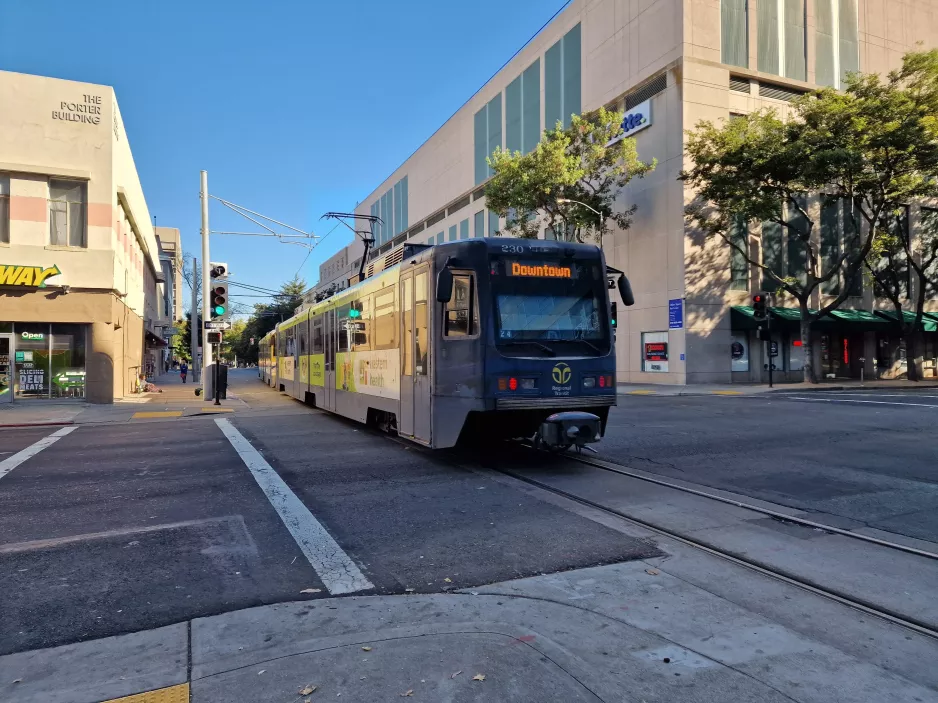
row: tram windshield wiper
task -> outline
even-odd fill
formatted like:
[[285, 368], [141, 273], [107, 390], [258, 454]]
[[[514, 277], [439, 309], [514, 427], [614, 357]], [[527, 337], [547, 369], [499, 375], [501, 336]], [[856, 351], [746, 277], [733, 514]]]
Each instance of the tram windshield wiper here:
[[511, 340], [513, 341], [501, 342], [497, 346], [520, 346], [524, 345], [535, 346], [543, 350], [550, 356], [555, 356], [556, 352], [548, 346], [540, 342], [532, 340]]
[[587, 340], [582, 338], [576, 338], [569, 341], [579, 342], [587, 345], [599, 354], [602, 354], [602, 350], [598, 346]]

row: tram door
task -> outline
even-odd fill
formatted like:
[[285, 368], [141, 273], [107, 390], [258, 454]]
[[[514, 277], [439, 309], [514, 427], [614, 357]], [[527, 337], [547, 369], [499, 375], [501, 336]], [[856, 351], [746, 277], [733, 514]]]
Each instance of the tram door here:
[[430, 397], [428, 312], [428, 266], [423, 266], [402, 275], [400, 288], [401, 330], [401, 404], [398, 420], [400, 433], [426, 443], [430, 442]]
[[323, 314], [324, 360], [324, 400], [322, 407], [330, 411], [335, 411], [335, 395], [336, 391], [335, 370], [335, 310], [329, 310]]

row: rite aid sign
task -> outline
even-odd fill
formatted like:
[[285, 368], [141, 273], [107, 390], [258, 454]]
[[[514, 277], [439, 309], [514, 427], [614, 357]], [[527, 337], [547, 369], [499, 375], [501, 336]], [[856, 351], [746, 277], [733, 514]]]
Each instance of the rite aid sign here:
[[625, 137], [631, 137], [637, 132], [652, 126], [652, 115], [651, 98], [626, 111], [622, 122], [622, 126], [624, 134], [609, 142], [614, 143]]

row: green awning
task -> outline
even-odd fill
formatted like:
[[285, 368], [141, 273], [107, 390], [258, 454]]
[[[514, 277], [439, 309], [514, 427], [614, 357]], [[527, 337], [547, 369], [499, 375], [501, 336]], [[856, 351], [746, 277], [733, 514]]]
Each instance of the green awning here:
[[[854, 329], [868, 331], [885, 330], [894, 319], [890, 320], [880, 315], [884, 311], [870, 312], [861, 310], [839, 309], [831, 312], [814, 322], [814, 327], [820, 329], [848, 325]], [[800, 309], [783, 307], [768, 307], [772, 317], [772, 324], [787, 329], [800, 325], [801, 319]], [[752, 306], [732, 306], [731, 311], [731, 327], [738, 330], [755, 329], [759, 324], [753, 317], [754, 313]], [[938, 321], [938, 313], [930, 314]], [[926, 326], [926, 331], [932, 331]]]
[[[772, 324], [777, 328], [790, 329], [800, 324], [801, 319], [800, 310], [795, 308], [769, 307], [772, 318]], [[732, 306], [731, 311], [731, 328], [739, 330], [755, 329], [761, 324], [754, 319], [754, 311], [752, 306]]]
[[871, 312], [860, 310], [838, 309], [830, 312], [829, 316], [835, 318], [839, 321], [851, 323], [857, 323], [877, 325], [889, 324], [884, 319]]
[[[925, 313], [922, 319], [922, 330], [928, 332], [934, 332], [938, 331], [938, 318], [934, 318]], [[895, 310], [878, 310], [874, 313], [892, 322], [898, 322], [898, 317]], [[914, 324], [915, 320], [915, 314], [909, 311], [902, 310], [904, 319], [907, 324]]]

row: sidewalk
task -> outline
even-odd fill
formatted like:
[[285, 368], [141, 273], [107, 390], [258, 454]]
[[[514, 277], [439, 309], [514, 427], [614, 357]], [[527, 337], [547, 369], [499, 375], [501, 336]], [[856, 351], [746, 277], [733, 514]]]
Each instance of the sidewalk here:
[[171, 419], [209, 413], [234, 412], [247, 406], [231, 391], [218, 407], [212, 402], [194, 394], [201, 384], [193, 383], [190, 375], [188, 383], [183, 384], [177, 371], [159, 376], [154, 382], [159, 391], [150, 393], [136, 394], [116, 401], [112, 404], [94, 404], [81, 401], [33, 400], [16, 402], [0, 406], [0, 428], [11, 427], [125, 422], [133, 420]]
[[127, 635], [0, 657], [0, 700], [40, 703], [53, 700], [88, 703], [151, 692], [133, 701], [206, 703], [224, 700], [279, 703], [330, 700], [357, 702], [397, 701], [560, 702], [586, 701], [820, 703], [879, 701], [931, 703], [938, 701], [935, 644], [874, 618], [864, 619], [845, 607], [702, 554], [679, 551], [670, 556], [518, 580], [450, 594], [324, 598], [257, 607]]
[[861, 382], [858, 380], [846, 379], [835, 381], [824, 381], [817, 384], [803, 383], [777, 383], [771, 388], [766, 384], [701, 384], [681, 385], [659, 384], [636, 384], [618, 383], [617, 390], [619, 395], [699, 396], [710, 395], [752, 395], [770, 393], [799, 393], [828, 391], [891, 390], [912, 391], [938, 388], [938, 379], [928, 379], [918, 382], [913, 382], [902, 380], [878, 380]]

